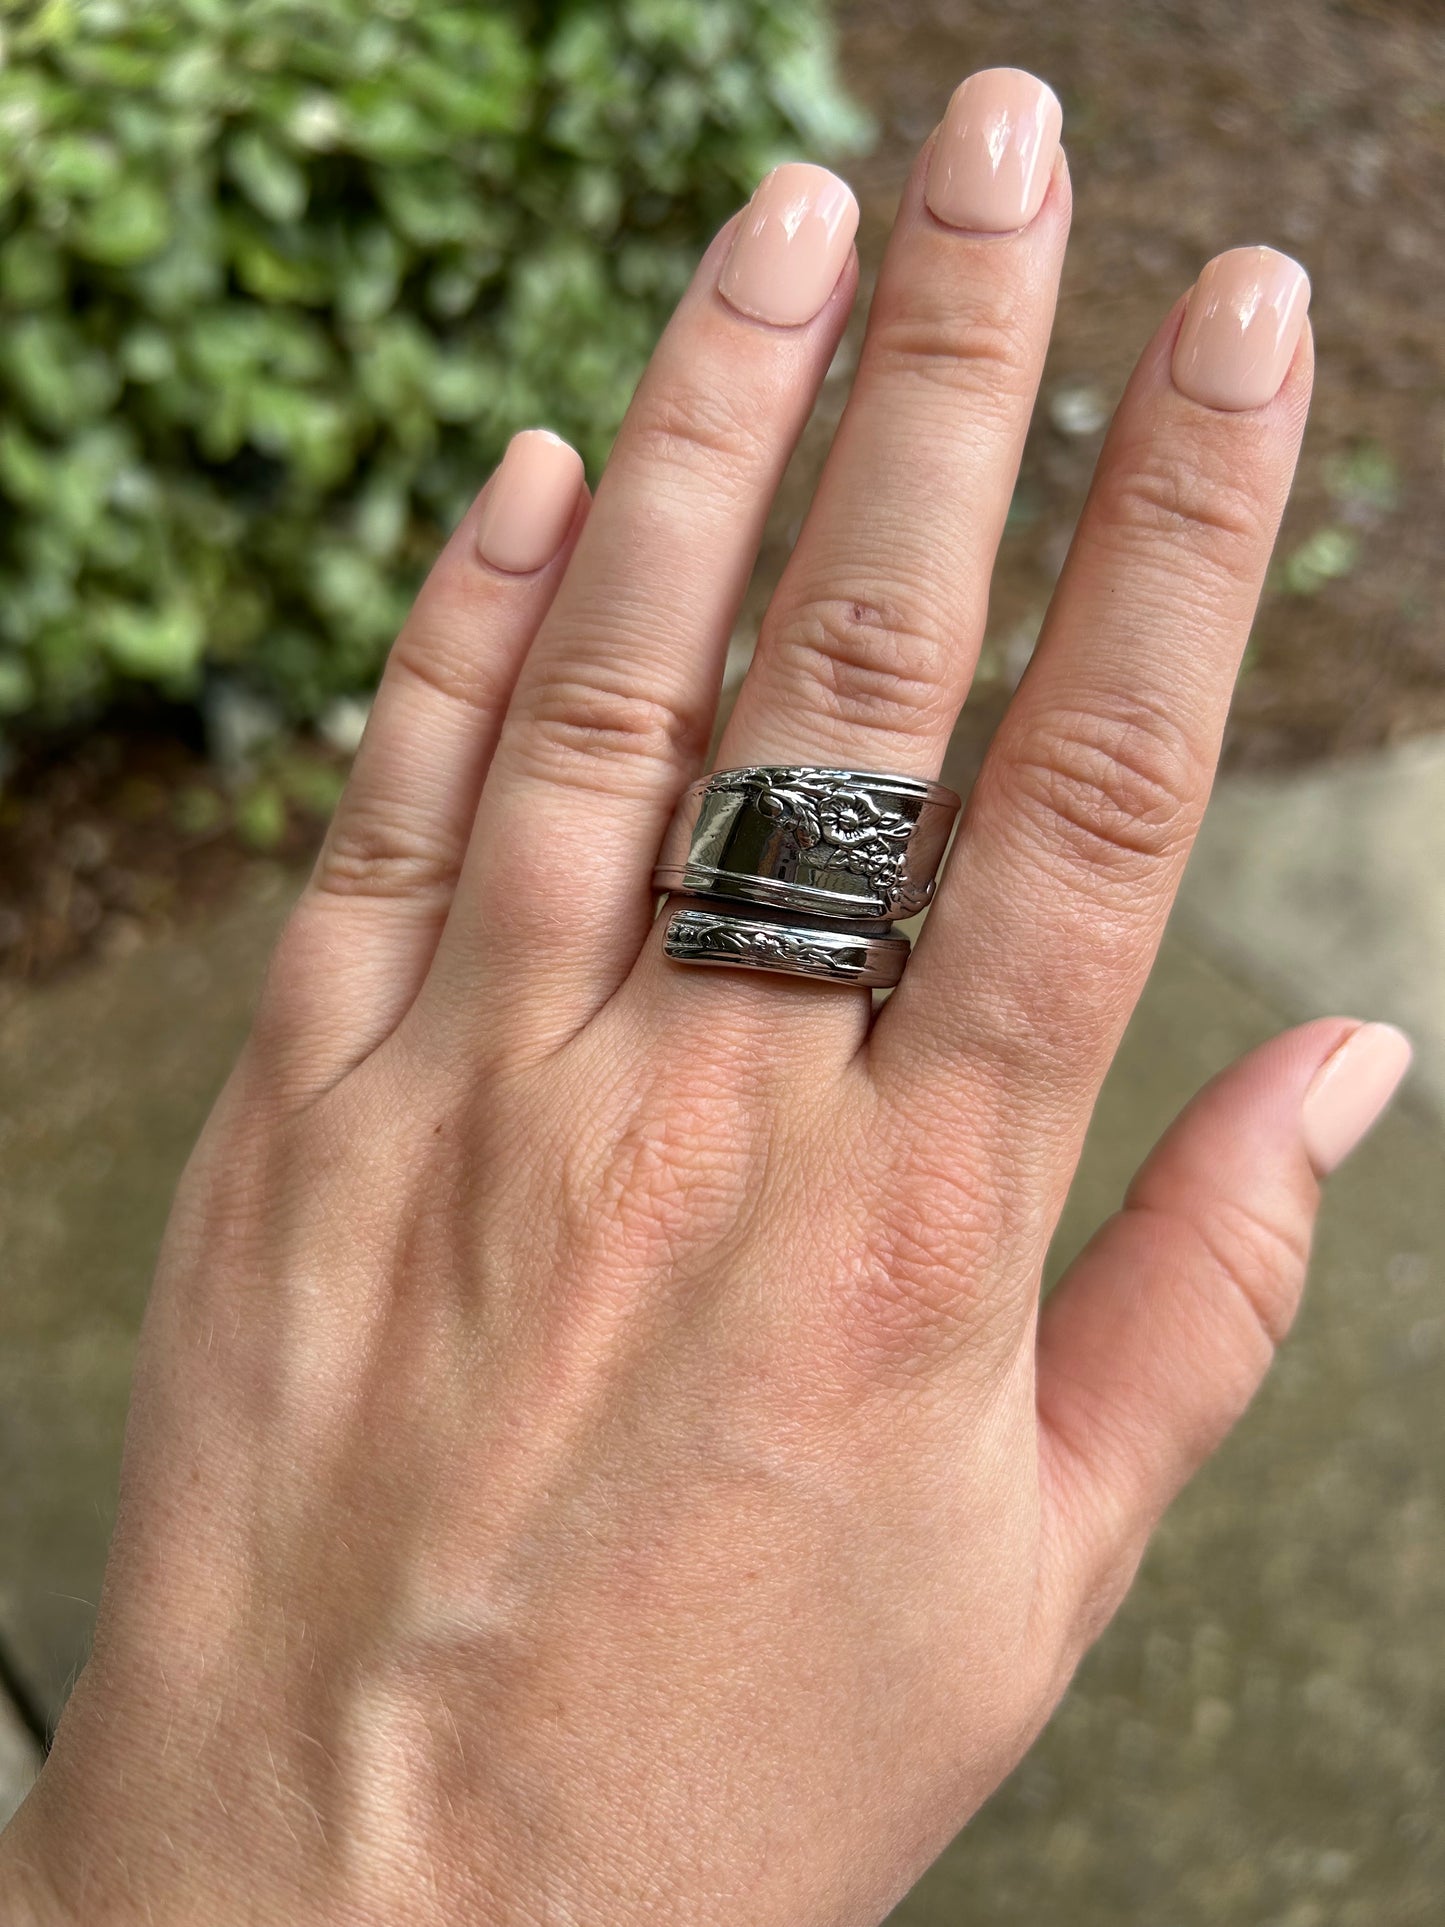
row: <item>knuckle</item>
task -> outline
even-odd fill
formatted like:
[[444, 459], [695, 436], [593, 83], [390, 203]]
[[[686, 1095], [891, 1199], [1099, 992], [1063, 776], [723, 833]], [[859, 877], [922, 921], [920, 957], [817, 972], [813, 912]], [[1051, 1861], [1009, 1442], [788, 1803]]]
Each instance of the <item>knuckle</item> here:
[[1204, 1259], [1206, 1278], [1220, 1279], [1237, 1296], [1250, 1318], [1256, 1322], [1272, 1352], [1282, 1343], [1294, 1318], [1308, 1262], [1310, 1235], [1308, 1223], [1300, 1216], [1267, 1213], [1238, 1199], [1214, 1195], [1191, 1222]]
[[[478, 666], [473, 642], [462, 633], [454, 639], [447, 633], [434, 628], [424, 635], [410, 623], [404, 627], [393, 646], [387, 667], [389, 675], [395, 680], [413, 685], [425, 695], [437, 697], [488, 720], [497, 708], [499, 692], [485, 664]], [[473, 644], [470, 654], [466, 645], [469, 639]]]
[[1131, 882], [1182, 852], [1192, 834], [1207, 783], [1201, 757], [1184, 731], [1157, 707], [1135, 697], [1107, 708], [1058, 710], [1035, 720], [1008, 757], [1008, 804], [1031, 825], [1044, 847], [1070, 867], [1119, 875]]
[[[687, 1059], [660, 1060], [649, 1076], [604, 1106], [599, 1129], [569, 1136], [557, 1152], [553, 1226], [582, 1300], [590, 1294], [634, 1296], [641, 1281], [665, 1275], [677, 1282], [716, 1257], [765, 1188], [774, 1151], [768, 1105], [755, 1101], [755, 1075], [740, 1064], [738, 1042], [719, 1037], [702, 1041]], [[712, 1065], [719, 1075], [701, 1079], [695, 1074], [700, 1060]]]
[[[995, 1257], [992, 1233], [977, 1214], [935, 1227], [930, 1214], [882, 1214], [872, 1229], [866, 1256], [859, 1264], [859, 1308], [865, 1315], [866, 1349], [874, 1363], [915, 1378], [926, 1366], [955, 1358], [964, 1350], [992, 1361], [999, 1347], [990, 1338], [1005, 1342], [1018, 1331], [1017, 1298], [1014, 1293], [986, 1290], [981, 1282], [991, 1276], [986, 1261]], [[844, 1304], [840, 1323], [847, 1328], [849, 1308]]]
[[827, 1304], [833, 1340], [866, 1377], [915, 1381], [935, 1366], [967, 1355], [988, 1372], [1017, 1341], [1027, 1321], [1024, 1295], [1001, 1277], [1001, 1254], [1008, 1242], [1004, 1218], [976, 1161], [936, 1147], [930, 1150], [915, 1132], [907, 1131], [896, 1151], [880, 1161], [871, 1138], [841, 1151], [841, 1167], [855, 1176], [856, 1217], [837, 1244], [836, 1281]]
[[933, 738], [951, 722], [949, 645], [937, 626], [926, 617], [906, 612], [901, 606], [868, 598], [837, 596], [811, 599], [782, 615], [766, 641], [779, 680], [786, 685], [791, 701], [800, 697], [813, 716], [852, 740], [861, 732], [891, 739]]
[[705, 746], [705, 727], [699, 716], [657, 694], [609, 680], [601, 669], [573, 669], [572, 673], [540, 680], [509, 725], [514, 747], [531, 773], [550, 781], [615, 792], [635, 781], [653, 787], [658, 769], [674, 774], [691, 767]]
[[1147, 444], [1127, 451], [1112, 471], [1104, 490], [1103, 511], [1108, 524], [1129, 548], [1156, 547], [1160, 541], [1184, 541], [1194, 552], [1233, 573], [1259, 553], [1267, 538], [1265, 509], [1236, 450], [1215, 446], [1203, 435], [1184, 453], [1178, 447]]
[[432, 900], [445, 907], [453, 893], [462, 855], [461, 845], [406, 821], [396, 810], [355, 801], [343, 805], [332, 823], [317, 865], [313, 886], [320, 895], [356, 898]]
[[869, 346], [870, 371], [940, 389], [971, 404], [1014, 400], [1031, 395], [1038, 352], [1035, 324], [1028, 304], [985, 297], [920, 310], [916, 305], [876, 318]]
[[756, 1176], [754, 1148], [747, 1133], [713, 1106], [674, 1105], [654, 1119], [632, 1119], [614, 1146], [600, 1186], [611, 1225], [619, 1241], [661, 1263], [724, 1238]]
[[626, 432], [648, 471], [704, 479], [710, 494], [750, 485], [758, 470], [771, 465], [770, 410], [743, 384], [697, 381], [661, 383], [638, 396]]

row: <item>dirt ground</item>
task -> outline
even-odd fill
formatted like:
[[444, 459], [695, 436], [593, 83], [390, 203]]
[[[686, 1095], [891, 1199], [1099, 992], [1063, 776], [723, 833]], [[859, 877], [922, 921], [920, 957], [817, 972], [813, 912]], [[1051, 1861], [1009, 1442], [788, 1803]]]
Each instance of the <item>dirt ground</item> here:
[[1346, 753], [1445, 725], [1445, 625], [1438, 610], [1445, 486], [1445, 8], [1438, 0], [862, 0], [841, 10], [847, 76], [881, 118], [879, 147], [853, 173], [865, 207], [862, 248], [876, 262], [904, 173], [956, 80], [980, 65], [1027, 65], [1060, 92], [1075, 200], [1074, 230], [1044, 389], [996, 582], [989, 640], [975, 707], [995, 710], [1044, 608], [1112, 408], [1136, 355], [1207, 257], [1225, 247], [1262, 241], [1298, 255], [1312, 275], [1318, 382], [1300, 474], [1235, 707], [1226, 755], [1235, 763], [1266, 764]]
[[[1431, 0], [859, 0], [838, 8], [846, 74], [879, 121], [878, 148], [849, 169], [865, 209], [860, 241], [866, 274], [876, 268], [903, 176], [957, 79], [980, 65], [1023, 64], [1047, 76], [1062, 96], [1076, 203], [1074, 235], [1045, 386], [997, 576], [982, 671], [964, 719], [960, 769], [977, 755], [1027, 657], [1087, 485], [1106, 419], [1138, 351], [1208, 255], [1228, 245], [1268, 241], [1300, 256], [1312, 274], [1319, 385], [1300, 476], [1239, 692], [1225, 753], [1230, 763], [1260, 766], [1353, 752], [1445, 726], [1445, 628], [1436, 615], [1445, 461], [1445, 6]], [[183, 918], [225, 896], [255, 847], [294, 854], [318, 833], [304, 781], [287, 798], [287, 814], [242, 824], [193, 741], [156, 733], [96, 735], [15, 773], [0, 798], [0, 982], [33, 980], [82, 955], [127, 948], [139, 930]], [[754, 622], [795, 532], [847, 385], [831, 384], [780, 500], [748, 605]]]

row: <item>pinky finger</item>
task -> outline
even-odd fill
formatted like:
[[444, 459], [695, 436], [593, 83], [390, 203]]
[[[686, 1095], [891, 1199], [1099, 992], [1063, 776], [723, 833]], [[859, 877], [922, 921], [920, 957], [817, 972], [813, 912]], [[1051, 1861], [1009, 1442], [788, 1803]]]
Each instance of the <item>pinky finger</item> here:
[[1158, 1516], [1236, 1422], [1255, 1393], [1298, 1307], [1319, 1199], [1318, 1181], [1343, 1160], [1384, 1109], [1410, 1063], [1410, 1043], [1391, 1026], [1324, 1019], [1275, 1038], [1220, 1075], [1188, 1106], [1139, 1171], [1121, 1211], [1108, 1221], [1065, 1276], [1043, 1312], [1038, 1343], [1038, 1409], [1051, 1556], [1044, 1569], [1053, 1612], [1074, 1631], [1066, 1647], [1071, 1665], [1119, 1604]]
[[294, 1093], [308, 1096], [328, 1087], [373, 1051], [399, 1025], [422, 983], [448, 912], [483, 784], [519, 668], [561, 579], [589, 506], [580, 456], [569, 445], [543, 429], [515, 435], [499, 467], [439, 556], [390, 654], [353, 770], [314, 869], [272, 960], [255, 1041]]

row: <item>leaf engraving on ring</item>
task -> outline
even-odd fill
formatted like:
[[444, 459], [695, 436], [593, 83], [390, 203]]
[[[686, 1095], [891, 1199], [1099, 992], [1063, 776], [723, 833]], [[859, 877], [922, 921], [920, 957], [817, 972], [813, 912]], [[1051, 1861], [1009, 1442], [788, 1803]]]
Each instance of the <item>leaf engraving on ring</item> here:
[[806, 931], [792, 932], [768, 926], [745, 927], [734, 920], [707, 920], [697, 915], [674, 918], [665, 935], [664, 948], [669, 957], [684, 960], [712, 955], [765, 965], [781, 964], [819, 974], [850, 977], [866, 962], [866, 953], [859, 943], [824, 944]]

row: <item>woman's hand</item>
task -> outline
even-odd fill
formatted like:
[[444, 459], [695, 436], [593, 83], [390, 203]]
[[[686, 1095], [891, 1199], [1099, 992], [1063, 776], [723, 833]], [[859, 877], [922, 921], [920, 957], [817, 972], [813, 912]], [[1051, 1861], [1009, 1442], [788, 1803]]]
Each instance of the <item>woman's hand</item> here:
[[[666, 825], [710, 738], [724, 652], [773, 492], [839, 337], [855, 288], [852, 196], [818, 168], [775, 172], [710, 250], [654, 357], [590, 507], [571, 451], [547, 436], [520, 437], [439, 561], [393, 653], [347, 795], [273, 965], [253, 1036], [182, 1183], [145, 1331], [99, 1633], [46, 1769], [0, 1853], [8, 1920], [32, 1923], [675, 1923], [797, 1927], [876, 1922], [1021, 1755], [1119, 1601], [1159, 1512], [1245, 1408], [1296, 1308], [1320, 1177], [1382, 1107], [1408, 1052], [1395, 1032], [1332, 1018], [1283, 1036], [1223, 1076], [1181, 1117], [1039, 1319], [1039, 1273], [1097, 1090], [1150, 964], [1209, 787], [1227, 704], [1296, 456], [1311, 376], [1305, 276], [1282, 255], [1241, 249], [1210, 264], [1146, 349], [1118, 412], [1034, 659], [992, 747], [909, 973], [876, 1020], [866, 993], [665, 960], [648, 877]], [[722, 743], [720, 765], [805, 762], [935, 775], [982, 640], [988, 585], [1046, 349], [1070, 209], [1054, 96], [1024, 74], [990, 73], [962, 87], [904, 194], [849, 407]]]

